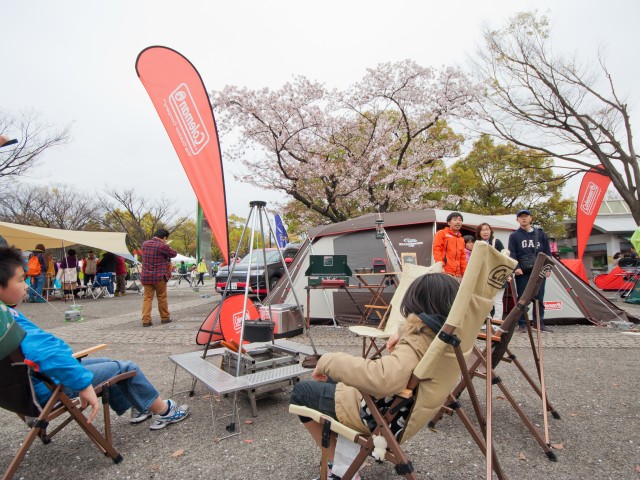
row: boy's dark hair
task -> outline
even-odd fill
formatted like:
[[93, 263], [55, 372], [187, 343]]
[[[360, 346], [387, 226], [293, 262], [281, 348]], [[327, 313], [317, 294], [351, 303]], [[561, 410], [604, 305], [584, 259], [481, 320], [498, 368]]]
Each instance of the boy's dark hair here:
[[400, 308], [401, 314], [405, 317], [412, 313], [417, 315], [423, 313], [430, 315], [438, 314], [447, 317], [459, 288], [458, 282], [452, 277], [448, 275], [439, 273], [424, 275], [416, 279], [409, 287], [402, 301]]
[[470, 242], [474, 242], [475, 244], [475, 237], [472, 235], [464, 235], [463, 237], [465, 244]]
[[70, 249], [67, 251], [67, 255], [70, 256], [75, 256], [76, 254], [76, 250], [74, 249]]
[[17, 267], [24, 267], [24, 263], [21, 250], [14, 247], [0, 247], [0, 286], [4, 288], [8, 287], [9, 280], [14, 277]]
[[154, 237], [165, 239], [169, 237], [169, 233], [166, 229], [160, 228], [154, 232]]
[[455, 218], [459, 217], [462, 221], [463, 219], [463, 217], [461, 213], [459, 212], [452, 212], [447, 216], [446, 221], [448, 223], [454, 218]]

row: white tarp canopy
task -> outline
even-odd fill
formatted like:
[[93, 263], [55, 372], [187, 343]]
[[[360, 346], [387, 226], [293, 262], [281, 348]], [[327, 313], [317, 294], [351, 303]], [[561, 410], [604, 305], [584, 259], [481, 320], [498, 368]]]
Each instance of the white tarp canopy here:
[[66, 248], [72, 245], [83, 245], [107, 251], [132, 261], [137, 261], [129, 251], [125, 243], [126, 233], [118, 232], [96, 232], [55, 229], [0, 222], [0, 235], [5, 238], [8, 244], [24, 250], [33, 250], [37, 244], [42, 244], [47, 248]]
[[177, 256], [171, 259], [172, 264], [177, 264], [183, 261], [187, 264], [190, 263], [196, 264], [197, 262], [196, 258], [186, 256], [181, 254], [177, 254]]

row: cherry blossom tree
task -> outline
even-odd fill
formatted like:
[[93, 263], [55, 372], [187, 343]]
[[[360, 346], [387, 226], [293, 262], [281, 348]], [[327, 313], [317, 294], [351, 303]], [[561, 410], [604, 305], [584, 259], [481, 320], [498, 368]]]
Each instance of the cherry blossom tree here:
[[281, 190], [329, 222], [338, 222], [372, 211], [386, 211], [421, 208], [425, 206], [425, 193], [441, 187], [428, 182], [434, 169], [442, 168], [441, 159], [457, 155], [463, 138], [453, 132], [448, 122], [452, 119], [471, 117], [470, 105], [476, 94], [476, 88], [458, 68], [447, 68], [437, 71], [408, 60], [397, 63], [385, 63], [368, 70], [364, 78], [344, 91], [329, 90], [319, 83], [300, 77], [276, 90], [265, 89], [253, 90], [229, 86], [211, 96], [223, 133], [233, 132], [239, 134], [239, 140], [229, 149], [225, 148], [232, 159], [242, 161], [248, 170], [239, 179], [260, 187]]

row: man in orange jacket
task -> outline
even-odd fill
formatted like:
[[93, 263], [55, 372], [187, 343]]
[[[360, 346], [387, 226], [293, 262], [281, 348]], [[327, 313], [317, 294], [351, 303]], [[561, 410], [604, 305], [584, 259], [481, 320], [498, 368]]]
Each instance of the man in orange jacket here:
[[447, 217], [447, 227], [436, 232], [433, 242], [433, 257], [436, 262], [442, 262], [444, 272], [454, 277], [460, 282], [463, 275], [466, 269], [466, 264], [465, 243], [462, 235], [460, 231], [462, 226], [463, 220], [462, 214], [458, 212], [452, 212]]

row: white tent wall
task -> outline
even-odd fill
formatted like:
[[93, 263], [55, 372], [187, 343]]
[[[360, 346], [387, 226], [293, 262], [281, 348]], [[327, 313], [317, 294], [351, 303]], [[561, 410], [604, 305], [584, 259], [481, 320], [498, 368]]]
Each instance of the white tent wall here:
[[[302, 247], [292, 266], [293, 285], [299, 300], [306, 312], [307, 286], [308, 280], [304, 273], [309, 265], [308, 255], [332, 255], [343, 254], [348, 256], [348, 264], [352, 270], [359, 267], [371, 267], [373, 258], [386, 258], [386, 251], [383, 241], [375, 238], [375, 226], [373, 219], [363, 228], [356, 228], [351, 231], [340, 228], [341, 223], [334, 226], [340, 233], [320, 235], [314, 239], [311, 248]], [[425, 213], [423, 222], [412, 221], [407, 224], [391, 220], [393, 214], [387, 214], [385, 220], [388, 224], [386, 231], [398, 255], [408, 252], [416, 253], [418, 264], [428, 266], [433, 263], [432, 244], [437, 225], [441, 227], [450, 211], [438, 210], [430, 210], [430, 217], [437, 221], [428, 221], [429, 215]], [[359, 312], [345, 292], [334, 289], [313, 289], [310, 294], [310, 317], [315, 320], [327, 321], [332, 319], [335, 311], [337, 316], [357, 316]], [[494, 221], [492, 217], [463, 213], [465, 229], [474, 230], [478, 224], [486, 222], [491, 224], [496, 234], [506, 246], [510, 232], [515, 229], [516, 223], [498, 219]], [[271, 303], [295, 303], [292, 292], [284, 293], [282, 280], [274, 292]], [[371, 299], [371, 294], [367, 289], [349, 291], [361, 308]], [[393, 294], [393, 288], [387, 288], [384, 295], [388, 300]], [[352, 276], [351, 285], [357, 284], [358, 279]]]
[[[304, 274], [309, 265], [309, 254], [323, 255], [346, 254], [351, 268], [371, 266], [371, 258], [386, 257], [383, 242], [375, 238], [374, 216], [370, 215], [339, 224], [319, 228], [311, 248], [303, 246], [291, 267], [294, 288], [302, 307], [307, 311], [306, 299], [308, 279]], [[584, 320], [585, 316], [578, 304], [577, 295], [590, 299], [581, 301], [598, 322], [619, 319], [620, 310], [567, 270], [563, 275], [573, 277], [570, 282], [581, 290], [576, 295], [565, 288], [554, 273], [547, 281], [545, 291], [546, 318], [551, 321]], [[432, 240], [437, 227], [441, 228], [450, 212], [441, 210], [428, 210], [421, 212], [407, 212], [408, 223], [404, 224], [397, 217], [404, 214], [385, 214], [386, 230], [398, 254], [409, 251], [415, 251], [419, 264], [428, 266], [434, 262], [431, 253]], [[316, 289], [310, 293], [310, 317], [315, 320], [331, 320], [335, 311], [337, 316], [352, 316], [358, 313], [345, 293], [332, 289]], [[508, 249], [508, 237], [518, 226], [514, 216], [483, 216], [463, 212], [465, 230], [473, 230], [481, 223], [490, 223], [496, 235]], [[292, 293], [283, 291], [286, 286], [282, 280], [273, 292], [272, 303], [295, 303]], [[371, 296], [367, 290], [351, 290], [352, 294], [361, 306], [368, 302]], [[390, 298], [394, 288], [386, 288], [385, 298]], [[358, 279], [352, 278], [352, 286]], [[415, 219], [425, 218], [422, 222]]]
[[575, 319], [583, 319], [584, 315], [578, 307], [574, 295], [565, 289], [558, 279], [554, 272], [545, 282], [545, 293], [544, 297], [545, 311], [544, 320], [566, 319], [570, 318]]

